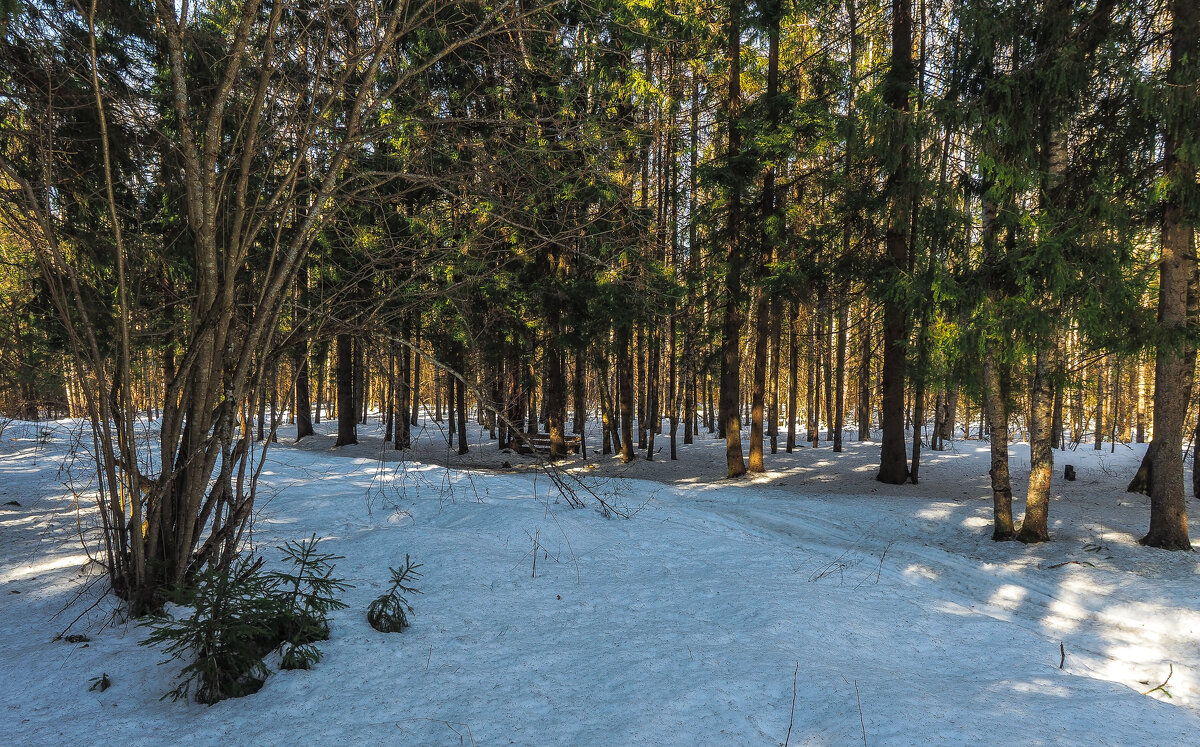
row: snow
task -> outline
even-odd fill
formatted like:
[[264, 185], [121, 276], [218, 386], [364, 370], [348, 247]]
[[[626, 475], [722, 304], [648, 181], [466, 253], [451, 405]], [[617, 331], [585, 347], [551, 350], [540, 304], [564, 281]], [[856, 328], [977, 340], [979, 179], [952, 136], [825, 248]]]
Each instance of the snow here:
[[[452, 455], [434, 422], [420, 432], [415, 449], [401, 454], [382, 446], [378, 425], [363, 426], [360, 445], [334, 449], [331, 424], [296, 446], [285, 431], [269, 453], [253, 540], [272, 565], [280, 560], [273, 546], [318, 534], [322, 549], [343, 555], [334, 573], [351, 584], [314, 670], [274, 672], [258, 694], [209, 706], [160, 700], [182, 666], [138, 645], [147, 630], [120, 619], [79, 542], [79, 529], [94, 522], [93, 510], [77, 507], [61, 472], [75, 423], [10, 424], [0, 447], [0, 504], [0, 533], [0, 734], [11, 744], [161, 743], [561, 744], [1114, 744], [1191, 743], [1200, 729], [1200, 598], [1195, 557], [1144, 548], [1135, 543], [1149, 521], [1147, 500], [1122, 491], [1145, 446], [1057, 452], [1049, 544], [992, 543], [987, 443], [958, 439], [947, 452], [924, 451], [920, 486], [885, 486], [873, 480], [878, 443], [849, 441], [840, 455], [826, 445], [767, 456], [768, 474], [735, 481], [723, 480], [723, 444], [704, 432], [671, 463], [665, 433], [654, 461], [628, 464], [596, 455], [566, 463], [609, 503], [636, 513], [628, 519], [602, 515], [589, 495], [586, 509], [571, 509], [530, 457], [500, 453], [472, 423], [470, 455]], [[423, 565], [411, 628], [401, 634], [379, 634], [366, 623], [365, 610], [407, 553]], [[1029, 449], [1012, 445], [1014, 492], [1023, 497]], [[69, 632], [90, 637], [84, 644], [53, 640], [79, 615]], [[87, 689], [103, 672], [113, 684], [105, 693]], [[1077, 467], [1077, 482], [1059, 481], [1065, 463]]]

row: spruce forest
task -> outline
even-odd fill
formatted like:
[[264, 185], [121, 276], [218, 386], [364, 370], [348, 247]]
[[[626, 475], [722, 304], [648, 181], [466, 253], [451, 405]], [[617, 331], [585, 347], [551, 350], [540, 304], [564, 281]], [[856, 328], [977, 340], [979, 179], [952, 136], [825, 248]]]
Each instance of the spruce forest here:
[[[1000, 730], [1000, 743], [1155, 744], [1194, 736], [1200, 724], [1200, 608], [1187, 507], [1200, 493], [1200, 399], [1192, 396], [1200, 330], [1200, 6], [1192, 0], [306, 0], [0, 0], [0, 476], [0, 587], [5, 587], [3, 667], [34, 672], [55, 661], [74, 716], [53, 727], [46, 683], [21, 678], [0, 721], [24, 743], [132, 735], [154, 713], [167, 740], [267, 743], [283, 738], [260, 714], [302, 709], [314, 686], [346, 699], [296, 723], [321, 742], [600, 744], [972, 743]], [[233, 711], [187, 710], [243, 695]], [[155, 664], [164, 654], [189, 663], [180, 674]], [[397, 684], [414, 694], [379, 705]]]

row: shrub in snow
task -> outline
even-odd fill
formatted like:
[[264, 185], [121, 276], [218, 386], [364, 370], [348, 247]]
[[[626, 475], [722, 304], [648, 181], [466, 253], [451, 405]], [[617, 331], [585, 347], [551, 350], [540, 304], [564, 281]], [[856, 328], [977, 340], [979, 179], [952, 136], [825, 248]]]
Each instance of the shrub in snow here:
[[422, 575], [416, 569], [422, 566], [412, 562], [407, 553], [403, 569], [390, 568], [392, 576], [392, 586], [389, 592], [375, 599], [369, 606], [367, 612], [368, 621], [372, 627], [381, 632], [400, 632], [409, 626], [407, 615], [415, 612], [404, 595], [421, 593], [409, 584]]
[[178, 686], [164, 696], [174, 700], [191, 695], [199, 703], [213, 704], [227, 698], [244, 696], [259, 691], [269, 673], [263, 657], [281, 647], [283, 668], [307, 668], [321, 658], [313, 642], [329, 638], [327, 613], [346, 606], [332, 595], [349, 587], [340, 580], [332, 577], [332, 561], [340, 557], [315, 552], [316, 536], [307, 541], [287, 544], [281, 549], [294, 568], [289, 572], [262, 573], [262, 559], [242, 555], [225, 568], [206, 568], [186, 587], [177, 591], [177, 602], [192, 610], [189, 616], [158, 616], [145, 623], [152, 631], [142, 645], [162, 645], [171, 658], [195, 657], [182, 669]]
[[282, 669], [308, 669], [320, 660], [322, 654], [311, 644], [329, 638], [328, 612], [348, 606], [334, 596], [350, 587], [341, 580], [332, 577], [333, 561], [342, 559], [342, 556], [315, 552], [317, 539], [314, 534], [307, 542], [287, 542], [281, 549], [294, 568], [291, 573], [274, 572], [270, 575], [277, 581], [279, 592], [282, 596], [281, 639], [283, 646], [281, 665]]

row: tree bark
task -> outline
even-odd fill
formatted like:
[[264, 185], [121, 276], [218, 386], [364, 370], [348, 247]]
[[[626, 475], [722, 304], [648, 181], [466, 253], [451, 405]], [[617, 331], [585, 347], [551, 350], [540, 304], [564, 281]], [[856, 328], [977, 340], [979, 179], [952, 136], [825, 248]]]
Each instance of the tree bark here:
[[[456, 405], [457, 409], [458, 448], [457, 452], [460, 456], [469, 453], [469, 447], [467, 441], [467, 413], [466, 388], [463, 382], [454, 380], [453, 389], [447, 391], [447, 398], [453, 391], [454, 403], [447, 402], [448, 410], [452, 410]], [[458, 373], [466, 377], [466, 357], [465, 352], [460, 346], [456, 360]]]
[[[877, 481], [892, 484], [903, 484], [909, 477], [904, 428], [905, 366], [908, 331], [907, 308], [896, 299], [889, 297], [884, 303], [884, 321], [881, 412], [882, 441]], [[915, 70], [912, 56], [913, 28], [911, 0], [892, 0], [892, 57], [884, 100], [895, 113], [898, 131], [905, 134], [910, 128], [908, 114]], [[889, 195], [889, 217], [884, 239], [889, 270], [896, 275], [894, 283], [909, 264], [909, 212], [912, 202], [910, 179], [910, 148], [908, 135], [900, 134], [897, 164], [888, 176], [886, 189]]]
[[617, 326], [615, 340], [617, 364], [618, 392], [621, 430], [619, 447], [623, 463], [628, 463], [636, 458], [633, 446], [633, 417], [634, 403], [631, 340], [629, 327]]
[[872, 323], [869, 305], [865, 304], [862, 318], [861, 343], [861, 350], [858, 375], [859, 383], [858, 399], [856, 409], [859, 430], [858, 437], [860, 441], [870, 440], [871, 434], [870, 430], [871, 422], [871, 395]]
[[337, 357], [336, 376], [338, 432], [335, 446], [343, 446], [357, 443], [357, 410], [354, 398], [354, 342], [351, 334], [341, 333], [336, 336], [336, 353]]
[[1164, 171], [1171, 186], [1163, 210], [1158, 311], [1158, 324], [1164, 341], [1156, 348], [1152, 443], [1149, 448], [1155, 450], [1149, 480], [1151, 507], [1149, 532], [1141, 540], [1143, 545], [1170, 550], [1190, 550], [1183, 476], [1182, 435], [1193, 382], [1195, 352], [1184, 340], [1184, 332], [1195, 323], [1195, 290], [1197, 263], [1193, 242], [1195, 213], [1189, 215], [1187, 208], [1196, 199], [1195, 118], [1200, 112], [1200, 54], [1200, 7], [1191, 0], [1172, 0], [1172, 26], [1171, 59], [1167, 79], [1174, 105], [1166, 126]]
[[556, 312], [550, 323], [551, 332], [546, 342], [545, 358], [546, 364], [546, 397], [544, 405], [547, 415], [551, 458], [566, 457], [565, 422], [566, 418], [565, 367], [560, 345], [559, 331], [559, 321]]
[[838, 327], [835, 370], [835, 382], [834, 433], [833, 452], [842, 452], [845, 409], [846, 358], [848, 339], [848, 304], [844, 297], [847, 289], [843, 288], [842, 297], [838, 300], [839, 310], [837, 319]]
[[[734, 177], [730, 186], [727, 229], [726, 294], [723, 325], [719, 405], [719, 415], [726, 442], [727, 477], [739, 476], [747, 472], [741, 442], [741, 425], [739, 399], [740, 389], [741, 280], [742, 264], [740, 244], [741, 218], [741, 185], [739, 177]], [[732, 161], [740, 157], [741, 144], [739, 115], [741, 94], [740, 89], [741, 64], [740, 55], [742, 0], [732, 0], [729, 8], [728, 55], [730, 64], [728, 104], [728, 157]]]
[[1051, 380], [1056, 365], [1054, 340], [1048, 336], [1039, 342], [1036, 356], [1034, 380], [1031, 391], [1030, 456], [1030, 473], [1025, 514], [1017, 539], [1022, 542], [1029, 543], [1048, 541], [1048, 509], [1053, 467], [1053, 452], [1050, 442], [1050, 434], [1052, 423], [1053, 385]]
[[786, 442], [786, 452], [791, 454], [797, 445], [798, 395], [798, 378], [799, 358], [798, 354], [799, 340], [798, 329], [799, 319], [798, 304], [793, 303], [790, 308], [789, 321], [789, 366], [787, 410], [788, 414], [788, 422]]
[[992, 539], [998, 541], [1014, 539], [1015, 532], [1012, 509], [1012, 494], [1009, 465], [1008, 444], [1008, 416], [1004, 393], [994, 353], [989, 346], [983, 362], [984, 403], [989, 426], [991, 466], [989, 473], [993, 495], [994, 528]]

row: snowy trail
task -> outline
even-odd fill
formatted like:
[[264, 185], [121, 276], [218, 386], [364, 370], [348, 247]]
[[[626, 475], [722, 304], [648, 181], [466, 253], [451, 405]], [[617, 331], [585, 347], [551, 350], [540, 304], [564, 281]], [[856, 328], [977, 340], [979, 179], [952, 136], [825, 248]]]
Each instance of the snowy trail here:
[[[929, 504], [914, 516], [869, 496], [846, 496], [841, 502], [782, 494], [778, 500], [760, 497], [774, 491], [762, 491], [747, 499], [725, 493], [693, 502], [712, 515], [704, 520], [713, 526], [756, 533], [765, 545], [784, 539], [799, 543], [822, 558], [809, 562], [809, 583], [831, 577], [856, 589], [886, 580], [918, 589], [925, 598], [934, 597], [957, 615], [983, 615], [1039, 635], [1060, 662], [1059, 642], [1066, 647], [1065, 672], [1120, 682], [1139, 692], [1159, 683], [1171, 671], [1173, 701], [1196, 710], [1196, 652], [1200, 650], [1200, 612], [1139, 591], [1125, 574], [1092, 565], [1103, 562], [1099, 555], [1050, 544], [1048, 560], [1031, 559], [1025, 547], [1015, 543], [994, 544], [984, 540], [988, 521], [969, 521], [983, 512], [957, 504]], [[976, 525], [977, 557], [969, 557], [934, 543], [953, 544], [953, 538], [943, 536], [947, 526], [962, 532], [955, 524]], [[870, 522], [850, 507], [855, 501], [874, 503]], [[947, 524], [945, 515], [929, 520], [920, 514], [945, 514], [957, 511], [969, 519]], [[1153, 646], [1144, 643], [1148, 633], [1157, 641]]]
[[[283, 744], [304, 733], [314, 743], [395, 744], [781, 744], [792, 722], [791, 744], [875, 744], [1190, 744], [1200, 729], [1193, 678], [1200, 660], [1200, 606], [1194, 558], [1140, 549], [1124, 528], [1137, 507], [1119, 495], [1093, 455], [1079, 456], [1086, 485], [1067, 489], [1051, 509], [1056, 542], [1035, 547], [989, 540], [990, 503], [977, 488], [985, 457], [974, 451], [930, 456], [922, 490], [873, 492], [866, 447], [839, 459], [815, 451], [776, 460], [781, 470], [759, 483], [702, 479], [714, 445], [700, 443], [677, 464], [597, 465], [599, 476], [621, 471], [626, 479], [604, 484], [613, 499], [642, 510], [631, 520], [611, 519], [555, 501], [546, 478], [521, 469], [466, 472], [409, 460], [403, 469], [375, 444], [337, 453], [319, 444], [272, 450], [255, 534], [270, 561], [272, 545], [318, 533], [328, 550], [345, 556], [336, 572], [352, 583], [319, 665], [310, 672], [276, 672], [257, 695], [209, 707], [158, 701], [178, 669], [136, 645], [144, 632], [132, 626], [100, 627], [103, 609], [92, 612], [86, 645], [49, 641], [65, 621], [51, 618], [84, 581], [70, 501], [55, 484], [56, 453], [43, 449], [35, 467], [20, 444], [0, 450], [0, 484], [22, 492], [23, 506], [0, 514], [0, 656], [6, 688], [0, 689], [0, 726], [15, 744], [43, 744], [100, 740], [126, 743]], [[406, 552], [425, 565], [413, 628], [398, 637], [379, 634], [367, 627], [362, 611]], [[1171, 703], [1139, 694], [1162, 681], [1172, 663]], [[104, 694], [87, 692], [88, 679], [104, 671], [115, 686]], [[1067, 647], [1066, 667], [1059, 670], [1059, 642]]]

